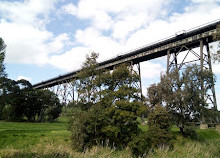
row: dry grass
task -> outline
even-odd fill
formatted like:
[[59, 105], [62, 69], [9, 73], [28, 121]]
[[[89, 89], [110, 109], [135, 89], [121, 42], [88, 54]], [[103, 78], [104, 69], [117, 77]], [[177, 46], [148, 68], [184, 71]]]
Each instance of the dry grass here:
[[117, 151], [113, 149], [106, 147], [95, 146], [89, 150], [87, 150], [83, 153], [73, 151], [71, 147], [71, 143], [68, 141], [66, 142], [58, 140], [56, 141], [52, 141], [47, 138], [42, 138], [39, 142], [38, 144], [22, 149], [17, 150], [12, 147], [6, 148], [0, 150], [0, 157], [4, 158], [13, 157], [35, 157], [39, 158], [44, 157], [56, 157], [56, 158], [61, 157], [65, 157], [92, 158], [110, 158], [117, 157], [122, 158], [127, 157], [131, 157], [131, 152], [127, 149], [121, 151]]

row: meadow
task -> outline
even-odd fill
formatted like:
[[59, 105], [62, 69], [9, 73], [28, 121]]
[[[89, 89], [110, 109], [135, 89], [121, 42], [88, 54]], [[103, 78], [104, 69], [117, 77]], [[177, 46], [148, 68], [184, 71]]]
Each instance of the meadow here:
[[[41, 158], [52, 157], [77, 157], [81, 158], [96, 157], [104, 158], [108, 157], [110, 158], [119, 157], [123, 158], [132, 157], [131, 151], [129, 149], [119, 150], [111, 149], [107, 147], [96, 146], [89, 150], [87, 150], [83, 153], [76, 152], [72, 150], [71, 146], [70, 135], [71, 134], [68, 130], [68, 121], [66, 117], [60, 117], [52, 123], [40, 123], [18, 122], [10, 122], [0, 121], [0, 157], [37, 157]], [[172, 129], [172, 131], [176, 137], [174, 141], [174, 146], [173, 150], [165, 149], [167, 148], [152, 150], [146, 157], [161, 157], [165, 158], [176, 157], [184, 157], [189, 158], [196, 157], [200, 158], [201, 157], [216, 157], [216, 158], [220, 157], [220, 133], [214, 129], [201, 130], [199, 129], [197, 130], [198, 136], [198, 140], [193, 140], [184, 138], [178, 133], [178, 129], [174, 126]], [[147, 126], [140, 125], [142, 130], [147, 130]]]

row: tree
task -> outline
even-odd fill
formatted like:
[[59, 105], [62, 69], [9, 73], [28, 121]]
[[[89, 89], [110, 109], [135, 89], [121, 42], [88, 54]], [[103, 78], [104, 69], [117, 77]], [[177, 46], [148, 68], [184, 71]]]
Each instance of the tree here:
[[[207, 94], [207, 92], [210, 88], [212, 83], [212, 78], [213, 74], [208, 70], [204, 70], [201, 72], [199, 67], [195, 65], [187, 67], [185, 71], [180, 72], [176, 69], [172, 69], [169, 75], [162, 75], [160, 83], [158, 84], [157, 91], [161, 93], [163, 104], [165, 104], [167, 109], [171, 115], [175, 123], [180, 130], [183, 135], [186, 134], [188, 123], [197, 119], [201, 121], [205, 113], [205, 111], [208, 105], [205, 100], [203, 96]], [[201, 84], [202, 82], [206, 85], [202, 91]]]
[[[212, 53], [213, 59], [215, 63], [217, 61], [219, 64], [220, 60], [220, 43], [219, 41], [218, 46], [216, 53]], [[219, 36], [220, 36], [220, 35], [219, 34]]]
[[4, 94], [3, 83], [6, 76], [6, 74], [4, 70], [5, 69], [4, 65], [5, 51], [6, 46], [2, 38], [0, 38], [0, 99], [1, 97], [0, 104], [0, 119], [2, 118], [2, 114], [4, 106], [3, 101], [4, 103], [4, 98], [1, 96]]
[[72, 144], [74, 149], [78, 151], [82, 151], [86, 148], [94, 144], [100, 143], [101, 141], [101, 134], [100, 130], [103, 125], [104, 121], [101, 117], [103, 114], [98, 103], [100, 100], [100, 98], [98, 94], [100, 90], [99, 87], [100, 87], [99, 83], [100, 75], [99, 71], [97, 69], [97, 62], [98, 54], [92, 52], [91, 55], [87, 55], [86, 58], [85, 62], [83, 63], [82, 70], [77, 74], [78, 78], [76, 82], [76, 86], [78, 95], [77, 101], [74, 103], [74, 107], [71, 115], [70, 124]]
[[140, 108], [144, 106], [142, 102], [141, 98], [139, 94], [139, 89], [131, 85], [139, 81], [139, 76], [130, 72], [128, 65], [123, 64], [114, 69], [112, 73], [106, 73], [102, 80], [106, 90], [103, 90], [103, 94], [102, 103], [106, 108], [107, 126], [103, 129], [105, 134], [106, 134], [110, 141], [110, 143], [115, 144], [119, 146], [125, 146], [131, 141], [133, 136], [136, 136], [139, 132], [137, 118]]
[[2, 38], [0, 38], [0, 78], [7, 76], [6, 75], [4, 71], [5, 68], [4, 65], [5, 52], [6, 46]]
[[161, 86], [160, 83], [156, 83], [158, 84], [151, 84], [150, 87], [147, 88], [147, 101], [151, 104], [149, 105], [153, 107], [159, 104], [160, 105], [162, 105], [162, 95], [160, 87]]
[[[3, 81], [6, 76], [6, 74], [4, 70], [5, 70], [4, 63], [5, 54], [5, 50], [6, 46], [2, 38], [0, 38], [0, 96], [3, 95]], [[2, 104], [1, 106], [0, 104], [0, 112], [1, 110]], [[1, 119], [1, 115], [0, 117]]]
[[97, 93], [97, 78], [99, 77], [97, 67], [97, 62], [98, 54], [93, 52], [92, 52], [90, 56], [88, 55], [86, 56], [86, 60], [83, 64], [82, 69], [77, 75], [79, 79], [77, 80], [76, 84], [78, 95], [78, 102], [81, 104], [87, 104], [84, 106], [90, 106], [97, 101], [98, 97], [96, 91]]
[[[220, 41], [218, 44], [217, 52], [212, 54], [214, 55], [213, 56], [214, 62], [216, 61], [220, 62]], [[219, 41], [220, 39], [220, 24], [218, 24], [217, 27], [217, 32], [218, 33], [214, 34], [214, 39]]]
[[3, 89], [3, 93], [0, 97], [0, 115], [1, 119], [5, 119], [9, 120], [18, 121], [22, 120], [25, 115], [27, 117], [29, 121], [38, 122], [47, 121], [51, 121], [57, 118], [61, 112], [62, 108], [58, 98], [54, 93], [47, 90], [41, 90], [31, 89], [32, 85], [28, 81], [21, 79], [23, 80], [15, 81], [10, 79], [4, 78], [2, 85]]
[[160, 105], [156, 105], [149, 115], [148, 118], [148, 123], [149, 127], [148, 131], [149, 137], [151, 140], [153, 146], [159, 148], [167, 146], [171, 147], [172, 146], [172, 142], [171, 142], [173, 135], [172, 137], [171, 129], [172, 123], [170, 117], [170, 115], [166, 109], [166, 108]]
[[18, 86], [16, 81], [3, 77], [2, 80], [2, 94], [0, 97], [0, 115], [1, 119], [7, 119], [14, 120], [19, 119], [23, 112], [21, 112], [23, 108], [21, 107], [19, 107], [20, 102], [22, 99], [20, 92], [19, 86]]
[[[81, 151], [85, 148], [89, 147], [93, 145], [102, 144], [108, 141], [108, 145], [119, 147], [123, 147], [127, 145], [132, 139], [135, 136], [139, 133], [138, 123], [137, 118], [138, 114], [141, 114], [144, 108], [140, 109], [143, 105], [141, 98], [139, 94], [139, 90], [133, 86], [139, 79], [139, 78], [136, 74], [132, 74], [127, 65], [122, 65], [117, 67], [112, 71], [101, 71], [97, 69], [97, 65], [96, 58], [99, 56], [96, 54], [92, 54], [91, 56], [87, 56], [86, 61], [83, 65], [82, 71], [78, 73], [77, 90], [79, 94], [78, 102], [76, 103], [76, 107], [72, 113], [71, 122], [72, 140], [74, 149]], [[74, 111], [80, 111], [77, 113]], [[82, 122], [80, 118], [83, 118]], [[76, 139], [78, 142], [76, 143]]]
[[52, 92], [48, 90], [40, 90], [30, 89], [32, 90], [25, 91], [24, 94], [25, 100], [23, 104], [25, 108], [24, 107], [24, 114], [28, 119], [29, 121], [33, 122], [52, 121], [57, 118], [62, 111], [62, 106], [57, 96]]

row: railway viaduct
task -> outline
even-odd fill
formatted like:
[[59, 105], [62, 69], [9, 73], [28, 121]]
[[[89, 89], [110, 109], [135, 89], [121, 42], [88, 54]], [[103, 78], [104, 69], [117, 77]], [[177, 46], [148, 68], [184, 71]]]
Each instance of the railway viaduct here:
[[[140, 63], [146, 61], [164, 56], [167, 56], [167, 74], [172, 67], [176, 67], [180, 70], [184, 68], [187, 64], [194, 63], [198, 64], [201, 68], [201, 70], [206, 69], [212, 70], [212, 68], [209, 44], [218, 40], [220, 35], [220, 18], [219, 20], [199, 26], [190, 30], [186, 31], [181, 31], [172, 36], [150, 44], [145, 46], [131, 51], [110, 59], [103, 61], [98, 64], [98, 69], [108, 69], [112, 70], [114, 67], [123, 63], [129, 63], [132, 67], [137, 66], [137, 74], [141, 75], [140, 67]], [[38, 89], [49, 89], [57, 94], [61, 100], [61, 102], [67, 103], [74, 100], [74, 84], [73, 80], [77, 80], [77, 73], [81, 70], [79, 69], [66, 74], [61, 75], [39, 83], [33, 85], [33, 88]], [[215, 91], [214, 83], [213, 82], [210, 92], [205, 96], [207, 100], [213, 107], [217, 108], [216, 98]], [[141, 79], [139, 86], [141, 90]], [[178, 57], [181, 56], [181, 58]]]

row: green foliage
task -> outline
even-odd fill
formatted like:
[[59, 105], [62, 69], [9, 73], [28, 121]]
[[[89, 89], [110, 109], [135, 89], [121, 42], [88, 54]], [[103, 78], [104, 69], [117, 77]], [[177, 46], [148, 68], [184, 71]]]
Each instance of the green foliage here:
[[97, 68], [97, 63], [96, 59], [98, 58], [98, 54], [92, 52], [90, 56], [88, 55], [86, 56], [86, 60], [83, 64], [82, 69], [77, 75], [78, 76], [78, 80], [76, 82], [76, 86], [78, 94], [78, 99], [77, 101], [81, 104], [87, 104], [89, 109], [91, 105], [92, 104], [96, 102], [98, 98], [97, 93], [97, 84], [99, 76], [98, 75], [99, 71], [95, 68]]
[[24, 107], [25, 107], [24, 114], [28, 119], [29, 121], [36, 122], [48, 121], [52, 121], [57, 118], [62, 111], [62, 106], [59, 101], [59, 100], [56, 95], [52, 92], [48, 90], [36, 90], [32, 89], [32, 90], [24, 92], [25, 100], [23, 103]]
[[137, 136], [133, 137], [132, 141], [130, 141], [128, 145], [129, 147], [132, 151], [133, 156], [136, 157], [143, 157], [147, 156], [147, 155], [150, 150], [152, 145], [150, 137], [148, 136], [146, 132], [140, 132]]
[[204, 109], [204, 115], [206, 122], [211, 123], [220, 123], [220, 111], [219, 111], [214, 108], [210, 108], [212, 109]]
[[150, 138], [153, 146], [159, 148], [169, 146], [167, 147], [172, 147], [172, 140], [173, 136], [171, 132], [171, 125], [172, 125], [169, 113], [168, 112], [165, 108], [159, 105], [156, 105], [154, 110], [149, 114], [148, 119], [148, 123], [149, 127], [148, 132]]
[[[206, 70], [201, 71], [197, 65], [191, 65], [193, 66], [188, 66], [185, 70], [180, 72], [176, 69], [172, 69], [169, 73], [169, 75], [162, 75], [160, 83], [156, 85], [158, 86], [153, 85], [152, 88], [159, 93], [155, 96], [162, 96], [162, 102], [166, 107], [172, 117], [172, 119], [179, 128], [181, 132], [184, 136], [186, 131], [185, 129], [188, 125], [189, 122], [198, 121], [204, 121], [202, 119], [206, 112], [208, 105], [206, 102], [204, 97], [200, 97], [206, 95], [211, 86], [213, 79], [213, 75], [210, 71]], [[155, 99], [151, 99], [158, 103], [158, 97], [154, 97], [154, 93], [147, 93]], [[205, 85], [203, 91], [201, 87], [202, 83]]]
[[[132, 139], [132, 138], [138, 134], [140, 130], [138, 126], [137, 116], [139, 116], [146, 112], [146, 109], [141, 101], [139, 90], [133, 86], [140, 78], [135, 74], [131, 73], [127, 65], [122, 65], [116, 68], [112, 71], [103, 71], [97, 70], [97, 64], [96, 59], [99, 55], [92, 53], [91, 56], [87, 56], [85, 63], [84, 62], [82, 71], [77, 74], [79, 78], [76, 82], [78, 95], [78, 102], [75, 103], [74, 106], [81, 110], [80, 114], [76, 114], [73, 112], [73, 117], [71, 125], [70, 125], [72, 129], [76, 129], [78, 125], [81, 133], [79, 134], [72, 130], [72, 140], [73, 144], [78, 139], [81, 145], [72, 145], [77, 150], [82, 150], [86, 147], [90, 147], [95, 145], [106, 144], [106, 143], [112, 147], [114, 146], [118, 148], [125, 147]], [[87, 117], [85, 121], [78, 123], [78, 119], [79, 121], [81, 116], [83, 119], [85, 114]]]
[[0, 97], [0, 106], [1, 104], [0, 111], [0, 119], [4, 119], [17, 120], [21, 120], [23, 114], [24, 106], [20, 106], [20, 103], [22, 103], [24, 99], [23, 94], [20, 90], [19, 85], [18, 87], [17, 82], [6, 78], [3, 78], [2, 86], [2, 90], [3, 92], [1, 96]]
[[73, 147], [74, 150], [79, 151], [83, 151], [85, 149], [86, 145], [86, 139], [88, 138], [86, 130], [86, 123], [88, 120], [88, 116], [86, 111], [83, 111], [79, 109], [75, 108], [76, 109], [73, 109], [72, 115], [70, 121], [71, 139]]
[[149, 87], [147, 89], [147, 93], [148, 91], [147, 96], [147, 100], [150, 104], [151, 107], [153, 107], [157, 105], [158, 104], [160, 104], [161, 106], [162, 102], [162, 94], [161, 90], [160, 86], [161, 87], [160, 83], [156, 84], [153, 84]]
[[186, 126], [184, 129], [183, 136], [187, 137], [191, 139], [198, 139], [198, 133], [197, 135], [196, 130], [194, 126]]
[[51, 121], [57, 118], [61, 112], [62, 108], [61, 103], [60, 105], [59, 100], [57, 97], [54, 93], [47, 90], [39, 90], [33, 89], [32, 90], [31, 85], [28, 81], [24, 80], [15, 81], [5, 78], [4, 79], [2, 85], [3, 89], [3, 93], [0, 97], [0, 114], [1, 119], [20, 121], [25, 117], [30, 121], [36, 122], [47, 121]]
[[[4, 69], [5, 70], [4, 64], [5, 52], [6, 46], [2, 38], [0, 38], [0, 87], [1, 85], [1, 78], [6, 76]], [[1, 96], [1, 91], [0, 94]]]
[[[214, 62], [216, 62], [216, 60], [219, 64], [220, 60], [220, 42], [218, 42], [218, 46], [217, 51], [212, 54]], [[213, 37], [215, 38], [213, 39], [220, 41], [220, 26], [218, 23], [217, 28], [217, 33], [215, 33]]]

